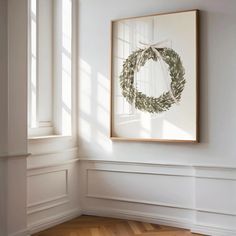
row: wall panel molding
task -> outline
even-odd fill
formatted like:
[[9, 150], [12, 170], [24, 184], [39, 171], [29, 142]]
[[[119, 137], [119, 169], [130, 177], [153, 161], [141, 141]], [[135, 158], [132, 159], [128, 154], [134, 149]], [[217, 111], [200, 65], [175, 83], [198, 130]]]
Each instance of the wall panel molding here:
[[27, 160], [27, 170], [30, 171], [38, 169], [40, 169], [63, 166], [64, 165], [71, 164], [78, 161], [79, 160], [77, 155], [78, 151], [78, 150], [77, 146], [73, 148], [69, 148], [61, 151], [59, 150], [44, 152], [40, 152], [34, 153], [29, 156]]
[[1, 153], [0, 158], [13, 158], [11, 159], [18, 158], [25, 158], [31, 155], [30, 153], [5, 153], [7, 154], [2, 154]]
[[72, 160], [60, 161], [56, 163], [53, 163], [49, 165], [50, 164], [38, 165], [34, 167], [28, 167], [27, 169], [28, 173], [32, 173], [30, 172], [40, 170], [54, 168], [58, 167], [59, 168], [60, 166], [64, 166], [68, 165], [73, 164], [79, 161], [79, 159], [70, 159]]
[[65, 154], [71, 153], [73, 156], [73, 154], [77, 156], [75, 157], [77, 157], [78, 148], [76, 147], [72, 147], [74, 148], [69, 148], [62, 150], [55, 151], [41, 152], [33, 153], [30, 155], [34, 157], [39, 156], [52, 155], [59, 154], [63, 154], [67, 153]]
[[143, 162], [132, 161], [110, 160], [109, 160], [101, 158], [99, 159], [92, 158], [88, 156], [78, 156], [80, 162], [83, 163], [94, 163], [99, 164], [97, 163], [108, 164], [117, 165], [136, 166], [140, 166], [142, 167], [147, 166], [151, 167], [158, 166], [162, 167], [164, 166], [169, 168], [174, 167], [172, 168], [189, 169], [195, 169], [203, 171], [207, 171], [209, 170], [214, 171], [219, 173], [223, 170], [227, 172], [234, 172], [235, 175], [236, 166], [219, 165], [213, 166], [215, 165], [208, 165], [188, 164], [168, 163]]
[[52, 198], [48, 199], [44, 201], [38, 202], [31, 204], [27, 205], [29, 206], [26, 207], [31, 208], [43, 205], [49, 203], [60, 200], [67, 198], [68, 194], [63, 195]]
[[27, 175], [28, 189], [27, 212], [28, 226], [30, 233], [34, 233], [63, 222], [79, 215], [80, 215], [78, 207], [79, 205], [79, 193], [78, 182], [79, 160], [77, 156], [78, 147], [67, 148], [60, 151], [60, 146], [57, 142], [55, 150], [51, 149], [51, 143], [47, 148], [35, 147], [31, 150], [35, 152], [27, 158]]
[[52, 216], [39, 220], [28, 226], [28, 230], [30, 233], [31, 234], [39, 232], [43, 230], [54, 226], [59, 224], [77, 217], [81, 215], [82, 213], [80, 208], [76, 208], [72, 210], [71, 210], [58, 214]]
[[[146, 164], [116, 161], [98, 160], [86, 160], [80, 159], [80, 171], [82, 191], [81, 196], [83, 213], [105, 216], [126, 218], [152, 222], [178, 227], [188, 228], [195, 232], [217, 236], [229, 236], [236, 234], [236, 206], [234, 198], [229, 198], [234, 195], [234, 190], [236, 187], [236, 168], [230, 167], [215, 167], [179, 165], [159, 164]], [[169, 195], [171, 194], [177, 198], [176, 203]], [[184, 200], [187, 194], [189, 200]], [[153, 185], [153, 189], [146, 186]], [[156, 193], [152, 193], [156, 190]]]
[[[192, 209], [191, 205], [193, 204], [192, 201], [187, 203], [189, 197], [184, 197], [182, 198], [179, 194], [175, 197], [179, 198], [179, 201], [182, 201], [186, 204], [176, 204], [164, 202], [165, 198], [163, 201], [148, 200], [144, 200], [140, 195], [138, 198], [139, 191], [136, 192], [133, 197], [122, 197], [126, 194], [131, 196], [130, 189], [125, 187], [120, 191], [121, 195], [116, 196], [117, 192], [115, 191], [119, 191], [124, 183], [121, 183], [121, 186], [117, 186], [116, 179], [119, 179], [118, 182], [123, 182], [122, 176], [130, 180], [134, 180], [130, 185], [135, 189], [140, 188], [141, 192], [143, 191], [152, 195], [149, 188], [146, 189], [146, 186], [151, 178], [155, 182], [156, 186], [151, 186], [149, 187], [154, 188], [162, 187], [162, 195], [164, 195], [165, 187], [159, 185], [162, 183], [157, 183], [159, 178], [163, 178], [163, 181], [168, 181], [171, 185], [171, 181], [175, 182], [172, 187], [174, 188], [174, 185], [179, 185], [179, 188], [188, 188], [189, 192], [186, 191], [186, 195], [192, 198], [194, 180], [192, 176], [179, 174], [163, 174], [151, 172], [131, 171], [114, 170], [104, 169], [87, 169], [86, 172], [87, 184], [86, 189], [87, 191], [86, 196], [92, 198], [111, 200], [115, 201], [130, 202], [144, 204], [160, 206], [165, 206], [177, 208], [188, 209]], [[107, 184], [110, 188], [106, 195], [105, 191], [107, 190], [107, 186], [104, 190], [102, 186], [100, 186], [98, 181], [101, 180], [101, 175], [104, 180], [104, 184]], [[142, 180], [146, 185], [140, 186], [136, 183], [135, 178], [142, 177], [138, 180]], [[116, 175], [113, 180], [106, 183], [106, 180], [112, 179], [112, 175]], [[153, 199], [158, 198], [158, 196], [154, 194]], [[106, 176], [107, 173], [110, 176]], [[98, 189], [96, 188], [98, 183]], [[148, 179], [145, 180], [146, 176]], [[89, 182], [91, 178], [91, 183]], [[142, 184], [141, 182], [138, 183]]]
[[69, 199], [68, 198], [65, 200], [64, 201], [62, 197], [60, 200], [62, 201], [58, 201], [55, 203], [53, 203], [49, 201], [48, 203], [51, 203], [46, 206], [38, 207], [35, 209], [29, 209], [32, 207], [28, 207], [30, 208], [27, 210], [27, 215], [29, 215], [41, 212], [42, 211], [48, 210], [53, 208], [58, 207], [62, 205], [64, 205], [68, 203], [69, 203]]
[[[28, 215], [63, 205], [69, 202], [68, 181], [68, 173], [69, 169], [64, 167], [65, 168], [58, 169], [39, 171], [29, 173], [27, 178], [28, 186], [29, 192], [28, 190], [28, 195], [27, 200], [28, 198], [27, 213]], [[40, 200], [36, 200], [35, 197], [37, 198], [38, 194], [40, 196]], [[49, 180], [45, 182], [45, 178]], [[35, 196], [35, 192], [39, 192]], [[51, 185], [53, 180], [54, 185]], [[43, 196], [44, 200], [41, 200]], [[35, 185], [37, 187], [35, 190]]]
[[10, 236], [30, 236], [28, 229], [23, 229], [21, 230], [9, 235]]

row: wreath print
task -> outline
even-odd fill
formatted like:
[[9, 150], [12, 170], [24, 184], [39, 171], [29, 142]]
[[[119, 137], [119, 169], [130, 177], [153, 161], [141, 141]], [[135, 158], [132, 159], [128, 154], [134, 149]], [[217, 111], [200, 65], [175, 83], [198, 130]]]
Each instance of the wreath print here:
[[[163, 48], [157, 48], [149, 47], [145, 49], [139, 49], [130, 54], [123, 64], [123, 68], [120, 77], [120, 85], [122, 90], [122, 94], [125, 98], [130, 104], [134, 104], [136, 109], [147, 112], [152, 113], [159, 113], [164, 112], [170, 109], [173, 104], [178, 103], [181, 99], [181, 95], [184, 89], [186, 81], [184, 77], [185, 71], [181, 61], [180, 57], [173, 49], [165, 47]], [[168, 69], [171, 79], [170, 90], [164, 93], [158, 97], [149, 96], [137, 90], [137, 89], [134, 85], [134, 76], [139, 70], [141, 66], [144, 66], [147, 61], [151, 59], [155, 61], [161, 60], [160, 59], [157, 54], [158, 53], [163, 61], [168, 65], [169, 69]], [[157, 49], [157, 53], [155, 52]]]

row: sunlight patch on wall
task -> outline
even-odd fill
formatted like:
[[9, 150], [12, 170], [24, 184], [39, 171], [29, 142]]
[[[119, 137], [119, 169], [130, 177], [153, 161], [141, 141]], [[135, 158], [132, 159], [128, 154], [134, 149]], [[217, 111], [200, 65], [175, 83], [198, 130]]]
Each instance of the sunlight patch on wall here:
[[193, 137], [182, 129], [173, 124], [166, 120], [164, 120], [163, 123], [163, 138], [168, 139], [170, 139], [171, 136], [172, 140], [174, 138], [179, 139], [179, 137], [183, 137], [185, 139], [190, 139], [190, 141]]
[[80, 97], [79, 101], [80, 109], [83, 113], [88, 114], [86, 115], [91, 114], [91, 90], [92, 92], [91, 81], [92, 71], [90, 65], [86, 62], [84, 60], [80, 59], [80, 76], [79, 74], [80, 80], [79, 86], [80, 88]]
[[30, 95], [29, 93], [30, 101], [30, 113], [29, 118], [30, 124], [30, 128], [36, 128], [37, 126], [37, 85], [38, 87], [37, 80], [37, 4], [36, 0], [31, 0], [30, 5], [31, 3], [31, 14], [30, 23], [31, 27], [30, 42], [30, 49], [31, 53], [30, 60], [30, 86]]
[[104, 132], [98, 131], [97, 130], [96, 141], [97, 143], [105, 152], [110, 153], [112, 152], [112, 142], [109, 138], [108, 135], [103, 133]]
[[63, 0], [62, 3], [62, 109], [62, 134], [65, 135], [71, 135], [72, 129], [72, 125], [71, 108], [72, 104], [71, 100], [72, 96], [71, 89], [72, 83], [71, 85], [72, 77], [72, 58], [71, 54], [72, 30], [72, 5], [71, 0]]

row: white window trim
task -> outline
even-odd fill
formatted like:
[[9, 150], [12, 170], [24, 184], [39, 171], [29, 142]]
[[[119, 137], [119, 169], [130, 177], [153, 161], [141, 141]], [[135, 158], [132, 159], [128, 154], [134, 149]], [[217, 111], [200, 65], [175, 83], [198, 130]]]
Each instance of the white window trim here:
[[[76, 67], [77, 55], [76, 51], [77, 47], [77, 31], [76, 27], [77, 23], [77, 19], [76, 10], [77, 4], [75, 0], [72, 0], [72, 10], [71, 8], [72, 19], [71, 52], [71, 89], [71, 109], [72, 107], [71, 116], [71, 135], [67, 135], [60, 133], [55, 132], [56, 129], [53, 125], [54, 121], [41, 121], [37, 120], [37, 128], [28, 128], [28, 140], [44, 140], [62, 138], [69, 138], [75, 135], [76, 125], [76, 121], [75, 117], [76, 111], [76, 85], [76, 73], [77, 75]], [[30, 33], [31, 27], [31, 19], [30, 14], [29, 17], [29, 23], [28, 21], [29, 31], [28, 40], [29, 44], [28, 48], [29, 52], [29, 56], [28, 60], [30, 66], [31, 61], [31, 49], [30, 51], [31, 39]], [[28, 67], [28, 75], [31, 76], [31, 66]], [[29, 14], [31, 13], [31, 5], [29, 0]], [[37, 62], [37, 80], [38, 78], [38, 60]], [[52, 108], [52, 116], [55, 116], [55, 113]], [[29, 96], [29, 107], [30, 105], [31, 99]], [[37, 113], [39, 105], [37, 100]], [[55, 85], [53, 85], [53, 90], [56, 90]], [[31, 116], [31, 114], [28, 114], [28, 120]], [[37, 41], [37, 52], [38, 50], [38, 39]], [[55, 101], [53, 101], [53, 106], [55, 106]], [[37, 34], [38, 32], [38, 25], [37, 27]], [[38, 14], [35, 15], [38, 17]], [[52, 74], [54, 75], [54, 71]], [[38, 1], [37, 4], [38, 6]], [[37, 116], [38, 118], [38, 113]]]

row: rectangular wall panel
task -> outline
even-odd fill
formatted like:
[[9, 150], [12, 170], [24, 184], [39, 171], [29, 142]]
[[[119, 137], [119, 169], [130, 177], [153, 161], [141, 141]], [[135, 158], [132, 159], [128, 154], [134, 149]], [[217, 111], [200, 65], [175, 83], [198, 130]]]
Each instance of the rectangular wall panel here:
[[58, 170], [60, 171], [48, 172], [42, 173], [29, 176], [28, 179], [28, 190], [28, 206], [32, 206], [57, 199], [67, 195], [67, 170]]
[[82, 159], [80, 169], [81, 185], [82, 189], [81, 196], [82, 207], [84, 214], [88, 214], [104, 216], [139, 220], [178, 227], [188, 228], [194, 232], [206, 235], [222, 236], [231, 235], [236, 235], [235, 228], [236, 202], [236, 189], [235, 168], [229, 167], [212, 167], [204, 166], [156, 164], [151, 165], [148, 163], [144, 164], [137, 163], [95, 160], [88, 160]]
[[225, 214], [236, 214], [236, 180], [230, 179], [224, 179], [202, 178], [197, 178], [196, 181], [196, 186], [197, 190], [196, 195], [196, 205], [197, 209], [203, 209], [212, 212], [221, 212]]
[[88, 177], [87, 188], [87, 194], [89, 197], [110, 199], [113, 200], [120, 200], [133, 202], [137, 202], [158, 205], [166, 205], [178, 207], [188, 208], [192, 208], [194, 204], [193, 200], [194, 188], [194, 181], [192, 177], [190, 176], [161, 175], [157, 174], [137, 172], [109, 171], [111, 170], [97, 170], [89, 169], [87, 172]]

